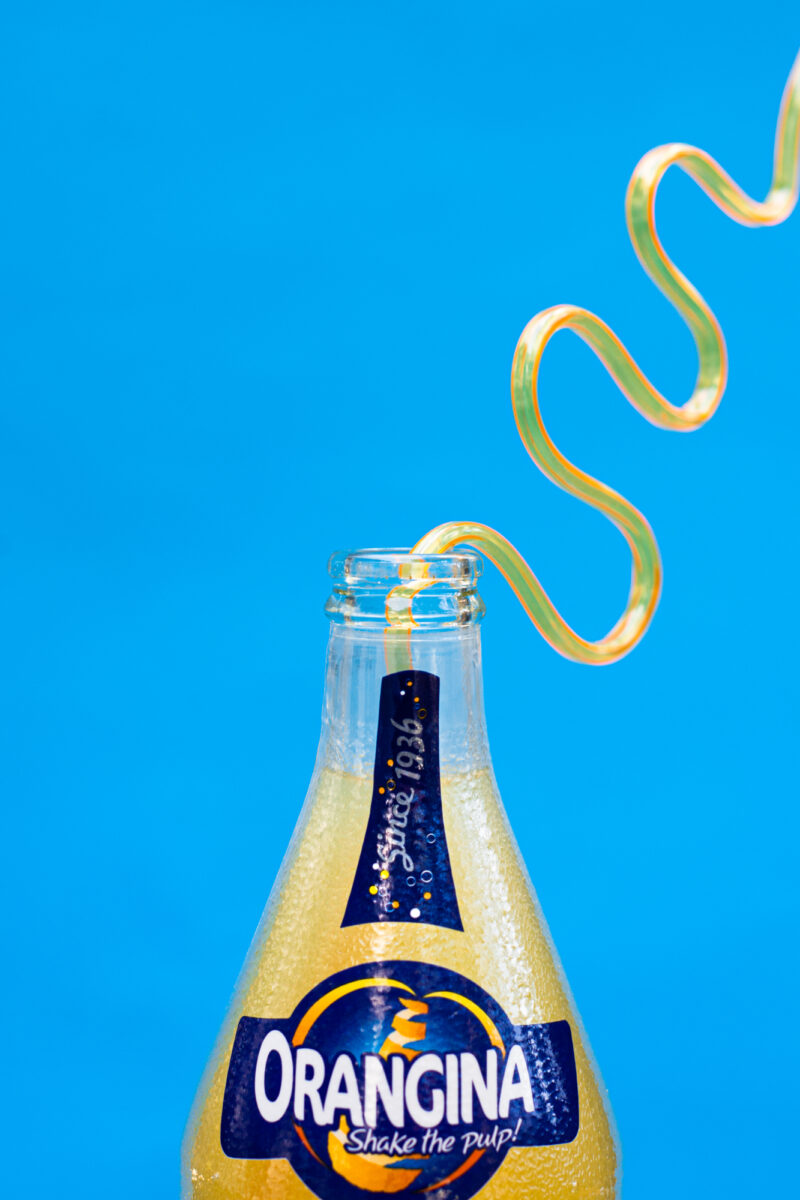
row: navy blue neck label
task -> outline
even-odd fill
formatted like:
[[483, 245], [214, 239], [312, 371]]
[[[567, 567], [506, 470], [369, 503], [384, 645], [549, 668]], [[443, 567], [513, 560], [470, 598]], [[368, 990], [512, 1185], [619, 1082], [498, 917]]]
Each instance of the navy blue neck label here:
[[382, 678], [371, 806], [366, 832], [342, 927], [386, 921], [432, 924], [462, 931], [443, 820], [439, 768], [439, 676], [411, 669]]
[[366, 1192], [433, 1200], [470, 1200], [501, 1166], [509, 1149], [560, 1145], [574, 1140], [579, 1130], [579, 1098], [572, 1036], [568, 1021], [514, 1026], [498, 1003], [480, 987], [456, 972], [424, 962], [384, 961], [363, 964], [335, 974], [306, 994], [289, 1018], [240, 1018], [231, 1054], [221, 1117], [221, 1147], [226, 1156], [238, 1159], [285, 1159], [320, 1200], [364, 1200]]

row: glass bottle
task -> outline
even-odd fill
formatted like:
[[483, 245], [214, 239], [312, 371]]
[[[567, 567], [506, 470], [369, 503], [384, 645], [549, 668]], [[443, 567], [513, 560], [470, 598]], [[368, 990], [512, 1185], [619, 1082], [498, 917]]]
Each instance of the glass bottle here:
[[[468, 553], [422, 556], [387, 550], [335, 554], [328, 565], [335, 584], [326, 608], [331, 621], [320, 745], [306, 801], [199, 1088], [184, 1140], [181, 1194], [194, 1200], [262, 1200], [267, 1197], [363, 1200], [365, 1193], [422, 1194], [434, 1200], [465, 1200], [479, 1192], [487, 1200], [610, 1200], [618, 1194], [618, 1147], [605, 1091], [499, 796], [492, 770], [483, 709], [479, 622], [485, 609], [476, 589], [481, 559]], [[427, 586], [414, 597], [411, 635], [387, 634], [387, 602], [394, 587], [422, 569]]]

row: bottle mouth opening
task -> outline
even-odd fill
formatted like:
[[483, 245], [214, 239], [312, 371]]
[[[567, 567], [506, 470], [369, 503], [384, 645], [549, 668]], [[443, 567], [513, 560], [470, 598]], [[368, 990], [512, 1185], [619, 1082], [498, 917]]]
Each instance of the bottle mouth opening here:
[[476, 586], [484, 564], [477, 553], [414, 554], [406, 547], [338, 551], [329, 558], [328, 569], [333, 581], [332, 593], [326, 605], [326, 611], [335, 623], [374, 629], [378, 626], [412, 632], [453, 628], [480, 622], [485, 609]]
[[328, 571], [334, 581], [351, 586], [381, 586], [385, 587], [417, 580], [440, 581], [458, 589], [473, 589], [482, 572], [484, 563], [479, 555], [471, 552], [452, 552], [441, 554], [414, 554], [407, 548], [367, 548], [369, 549], [336, 551], [328, 562]]

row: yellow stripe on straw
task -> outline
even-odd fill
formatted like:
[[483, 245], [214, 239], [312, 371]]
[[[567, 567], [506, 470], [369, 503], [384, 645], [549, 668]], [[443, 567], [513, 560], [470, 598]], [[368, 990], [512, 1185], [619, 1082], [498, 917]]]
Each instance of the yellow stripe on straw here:
[[[696, 344], [699, 366], [693, 394], [683, 405], [674, 405], [649, 381], [615, 333], [597, 315], [575, 305], [559, 305], [540, 312], [528, 323], [518, 342], [512, 365], [511, 392], [517, 427], [525, 447], [540, 470], [561, 488], [607, 515], [625, 537], [632, 555], [632, 582], [625, 611], [609, 633], [594, 643], [583, 638], [560, 615], [529, 565], [504, 536], [484, 524], [452, 521], [434, 528], [416, 543], [413, 553], [443, 553], [468, 544], [490, 559], [505, 577], [538, 630], [557, 651], [572, 660], [598, 665], [616, 661], [633, 648], [647, 629], [659, 600], [662, 574], [658, 547], [646, 518], [620, 494], [575, 466], [556, 448], [542, 421], [538, 393], [539, 364], [546, 345], [557, 331], [570, 329], [588, 344], [630, 402], [653, 424], [669, 430], [690, 431], [704, 424], [714, 412], [726, 388], [727, 360], [724, 338], [716, 318], [701, 295], [664, 252], [655, 225], [655, 198], [662, 178], [672, 165], [686, 172], [728, 217], [748, 226], [776, 225], [786, 219], [796, 204], [798, 192], [798, 134], [800, 130], [800, 58], [798, 54], [784, 90], [776, 133], [772, 185], [763, 203], [750, 199], [707, 152], [676, 142], [646, 152], [633, 172], [626, 195], [626, 215], [631, 240], [645, 270], [686, 321]], [[387, 602], [388, 634], [411, 633], [413, 596], [430, 583], [419, 578], [394, 588]]]

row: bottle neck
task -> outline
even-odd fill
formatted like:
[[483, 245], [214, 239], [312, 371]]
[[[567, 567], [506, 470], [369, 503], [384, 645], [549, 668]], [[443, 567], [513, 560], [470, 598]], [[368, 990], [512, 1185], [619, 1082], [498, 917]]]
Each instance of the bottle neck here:
[[[333, 623], [330, 631], [318, 766], [357, 775], [370, 776], [373, 770], [382, 679], [394, 669], [387, 666], [384, 629], [367, 629]], [[439, 677], [439, 749], [441, 774], [450, 775], [486, 768], [490, 761], [484, 714], [480, 630], [476, 623], [458, 628], [430, 630], [411, 636], [410, 646], [413, 669]]]

